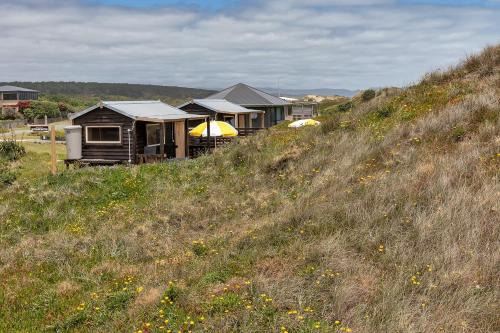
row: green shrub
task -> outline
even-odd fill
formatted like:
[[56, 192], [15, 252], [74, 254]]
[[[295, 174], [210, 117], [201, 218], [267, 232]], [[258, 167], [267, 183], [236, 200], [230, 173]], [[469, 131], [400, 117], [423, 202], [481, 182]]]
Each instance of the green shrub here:
[[29, 119], [42, 118], [46, 116], [50, 118], [54, 118], [62, 116], [60, 111], [58, 103], [50, 101], [32, 101], [30, 104], [30, 108], [27, 108], [22, 111], [24, 116]]
[[350, 111], [353, 107], [353, 103], [350, 101], [345, 103], [344, 103], [337, 106], [337, 110], [340, 112], [346, 112]]
[[5, 141], [0, 141], [0, 159], [4, 159], [8, 161], [13, 161], [18, 159], [25, 155], [26, 152], [24, 147], [20, 144], [15, 141], [16, 140], [7, 140]]
[[394, 112], [395, 111], [393, 106], [391, 105], [385, 105], [381, 107], [380, 107], [375, 111], [378, 117], [381, 118], [386, 118], [391, 116]]
[[8, 185], [12, 184], [15, 180], [16, 178], [16, 174], [8, 169], [8, 167], [6, 163], [1, 160], [0, 161], [0, 187], [4, 185]]
[[361, 98], [362, 96], [362, 100], [366, 102], [372, 99], [376, 96], [376, 94], [375, 90], [371, 89], [370, 89], [363, 91]]

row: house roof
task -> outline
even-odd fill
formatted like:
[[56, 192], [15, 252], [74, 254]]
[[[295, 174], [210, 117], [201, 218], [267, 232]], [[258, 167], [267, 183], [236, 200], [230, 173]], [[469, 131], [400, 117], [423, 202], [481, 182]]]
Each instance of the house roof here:
[[243, 114], [253, 113], [257, 112], [260, 113], [265, 112], [260, 110], [255, 110], [249, 109], [223, 99], [195, 99], [178, 107], [181, 108], [185, 106], [193, 103], [201, 106], [218, 113]]
[[259, 106], [282, 106], [290, 103], [278, 97], [274, 96], [262, 91], [242, 83], [240, 83], [225, 89], [206, 98], [209, 99], [224, 99], [231, 102], [244, 106], [254, 107]]
[[206, 117], [202, 115], [195, 115], [189, 114], [184, 111], [160, 101], [104, 101], [100, 103], [70, 116], [70, 119], [75, 119], [89, 112], [101, 107], [105, 107], [132, 119], [136, 120], [161, 122], [165, 121], [187, 119], [201, 119]]
[[0, 86], [0, 92], [37, 92], [39, 91], [20, 87], [13, 86], [6, 85], [8, 86]]

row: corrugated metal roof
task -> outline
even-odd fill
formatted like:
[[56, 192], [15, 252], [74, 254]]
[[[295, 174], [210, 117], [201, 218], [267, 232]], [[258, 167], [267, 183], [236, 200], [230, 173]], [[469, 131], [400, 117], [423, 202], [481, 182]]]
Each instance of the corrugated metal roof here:
[[261, 106], [279, 106], [288, 105], [288, 102], [278, 97], [274, 96], [262, 91], [242, 83], [233, 86], [225, 89], [206, 98], [209, 99], [224, 99], [231, 102], [244, 106], [254, 107]]
[[25, 88], [13, 86], [0, 86], [0, 92], [38, 92], [37, 90], [33, 90]]
[[195, 99], [178, 107], [181, 108], [192, 103], [202, 106], [206, 108], [215, 112], [221, 113], [240, 114], [244, 114], [258, 112], [260, 113], [264, 111], [249, 109], [223, 99]]
[[187, 119], [195, 119], [204, 118], [204, 115], [193, 115], [189, 114], [184, 111], [169, 105], [160, 101], [104, 101], [98, 104], [80, 112], [74, 114], [70, 116], [70, 119], [74, 119], [79, 117], [102, 106], [124, 115], [135, 120], [152, 121], [163, 121]]

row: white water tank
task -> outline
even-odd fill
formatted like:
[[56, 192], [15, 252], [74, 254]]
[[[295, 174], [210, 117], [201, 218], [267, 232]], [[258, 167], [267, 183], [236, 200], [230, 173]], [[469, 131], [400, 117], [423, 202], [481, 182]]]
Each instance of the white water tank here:
[[67, 157], [68, 160], [77, 160], [82, 158], [82, 127], [78, 125], [74, 126], [68, 126], [64, 128], [66, 141]]

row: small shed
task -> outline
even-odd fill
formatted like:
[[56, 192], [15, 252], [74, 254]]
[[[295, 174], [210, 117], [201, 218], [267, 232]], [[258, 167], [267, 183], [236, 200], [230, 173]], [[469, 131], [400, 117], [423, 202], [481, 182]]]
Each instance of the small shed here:
[[246, 132], [251, 129], [258, 130], [264, 128], [264, 117], [265, 111], [246, 108], [223, 99], [195, 99], [179, 106], [179, 108], [190, 114], [199, 115], [209, 115], [211, 120], [224, 121], [229, 123], [239, 131], [242, 132]]
[[126, 162], [135, 163], [151, 162], [174, 158], [184, 158], [189, 156], [189, 146], [188, 133], [189, 121], [207, 119], [208, 115], [196, 114], [189, 114], [179, 109], [159, 101], [105, 101], [70, 116], [73, 125], [78, 125], [82, 127], [81, 143], [82, 147], [82, 161], [96, 164], [100, 161], [114, 163]]

